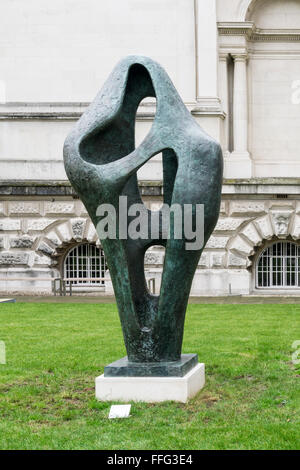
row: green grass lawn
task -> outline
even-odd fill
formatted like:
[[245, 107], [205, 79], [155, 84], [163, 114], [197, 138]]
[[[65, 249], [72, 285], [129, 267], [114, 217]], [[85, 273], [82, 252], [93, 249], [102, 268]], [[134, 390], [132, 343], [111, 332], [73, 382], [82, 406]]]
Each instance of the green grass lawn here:
[[111, 403], [99, 403], [94, 398], [94, 378], [102, 373], [105, 365], [125, 355], [118, 315], [115, 304], [39, 304], [18, 303], [0, 305], [0, 340], [5, 341], [7, 352], [7, 365], [0, 365], [0, 449], [143, 449], [300, 449], [300, 372], [292, 363], [292, 343], [300, 338], [300, 305], [190, 305], [187, 313], [183, 353], [198, 352], [200, 362], [206, 362], [206, 387], [186, 405], [175, 403], [151, 404], [133, 403], [130, 419], [108, 420], [108, 414]]

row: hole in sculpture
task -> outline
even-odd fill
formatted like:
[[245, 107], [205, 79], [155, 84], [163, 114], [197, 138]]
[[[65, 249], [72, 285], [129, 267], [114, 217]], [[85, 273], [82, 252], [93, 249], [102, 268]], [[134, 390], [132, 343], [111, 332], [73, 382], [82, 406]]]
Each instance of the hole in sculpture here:
[[149, 248], [145, 253], [144, 258], [144, 269], [146, 282], [148, 290], [151, 294], [158, 295], [160, 294], [161, 280], [161, 275], [158, 275], [159, 271], [162, 274], [165, 252], [165, 247], [158, 245], [154, 245]]
[[153, 196], [150, 195], [153, 193], [153, 181], [160, 182], [157, 187], [157, 191], [163, 182], [163, 170], [162, 153], [159, 153], [150, 159], [138, 170], [137, 175], [139, 185], [140, 195], [143, 202], [147, 209], [155, 211], [160, 209], [160, 208], [163, 203], [162, 197], [159, 198], [159, 201], [155, 202], [153, 200]]
[[[145, 67], [140, 64], [133, 64], [129, 69], [126, 84], [120, 84], [119, 93], [122, 93], [125, 85], [124, 97], [118, 108], [113, 108], [113, 105], [108, 108], [106, 120], [102, 115], [99, 126], [87, 133], [87, 134], [80, 144], [80, 155], [86, 161], [94, 164], [101, 165], [116, 161], [129, 154], [135, 149], [135, 122], [137, 110], [140, 103], [147, 97], [155, 97], [155, 93], [150, 74]], [[110, 98], [108, 89], [107, 94], [108, 103]]]
[[[172, 203], [172, 199], [173, 189], [178, 167], [178, 163], [176, 154], [172, 149], [166, 148], [161, 152], [153, 156], [146, 164], [141, 167], [137, 173], [139, 182], [140, 196], [148, 210], [156, 211], [160, 209], [164, 202], [170, 206]], [[154, 203], [153, 198], [153, 191], [155, 190], [156, 200], [160, 190], [161, 194], [159, 200]], [[152, 180], [156, 180], [155, 188], [153, 188]], [[158, 186], [156, 182], [162, 182], [158, 184]]]
[[[135, 122], [135, 148], [138, 148], [139, 146], [149, 133], [151, 130], [152, 124], [155, 117], [156, 107], [156, 99], [148, 97], [142, 100], [137, 111]], [[163, 181], [162, 153], [160, 152], [149, 160], [138, 170], [137, 175], [139, 181], [151, 181], [158, 180]]]

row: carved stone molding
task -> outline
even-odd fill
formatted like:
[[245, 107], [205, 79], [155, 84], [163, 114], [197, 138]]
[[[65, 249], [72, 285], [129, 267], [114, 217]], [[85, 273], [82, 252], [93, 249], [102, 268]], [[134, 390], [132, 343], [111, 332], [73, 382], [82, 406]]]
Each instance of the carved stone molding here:
[[248, 54], [245, 52], [241, 52], [237, 53], [233, 53], [232, 56], [235, 62], [246, 62], [248, 58]]
[[293, 42], [300, 41], [300, 29], [265, 29], [257, 28], [253, 22], [218, 22], [218, 30], [220, 36], [245, 36], [250, 41], [266, 41], [289, 42]]
[[275, 239], [285, 239], [289, 237], [293, 238], [295, 240], [299, 240], [300, 236], [299, 229], [299, 219], [294, 210], [276, 209], [278, 210], [272, 210], [265, 215], [256, 217], [251, 220], [239, 230], [235, 234], [229, 241], [227, 246], [229, 251], [228, 267], [233, 267], [230, 263], [230, 259], [237, 256], [245, 259], [248, 267], [250, 266], [253, 260], [252, 256], [256, 248], [263, 244], [265, 241]]
[[292, 30], [288, 29], [282, 30], [284, 29], [262, 29], [256, 28], [253, 32], [250, 39], [253, 41], [262, 41], [293, 42], [300, 41], [300, 29]]
[[217, 23], [218, 27], [218, 30], [220, 35], [245, 35], [249, 37], [250, 37], [255, 27], [254, 23], [250, 22], [219, 22]]

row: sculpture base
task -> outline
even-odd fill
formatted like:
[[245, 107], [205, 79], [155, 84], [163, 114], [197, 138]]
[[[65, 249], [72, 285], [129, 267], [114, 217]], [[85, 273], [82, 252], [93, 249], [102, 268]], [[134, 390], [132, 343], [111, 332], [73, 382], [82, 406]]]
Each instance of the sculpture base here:
[[194, 367], [198, 364], [198, 358], [197, 354], [182, 354], [180, 360], [172, 362], [138, 363], [129, 362], [127, 356], [110, 364], [104, 368], [104, 376], [107, 377], [183, 377]]
[[106, 377], [102, 375], [96, 378], [96, 398], [100, 401], [109, 401], [130, 402], [128, 401], [155, 403], [153, 402], [173, 401], [185, 403], [191, 398], [195, 396], [204, 386], [205, 382], [205, 365], [201, 363], [194, 367], [183, 377]]

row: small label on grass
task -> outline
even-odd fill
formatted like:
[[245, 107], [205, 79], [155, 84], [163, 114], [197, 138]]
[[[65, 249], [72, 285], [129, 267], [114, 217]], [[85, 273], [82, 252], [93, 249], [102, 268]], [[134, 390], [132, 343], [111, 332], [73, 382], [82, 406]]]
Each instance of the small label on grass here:
[[119, 418], [128, 418], [130, 414], [131, 406], [132, 405], [112, 405], [110, 409], [109, 416], [108, 418], [110, 419]]
[[0, 364], [6, 364], [6, 352], [5, 343], [4, 341], [0, 341]]

